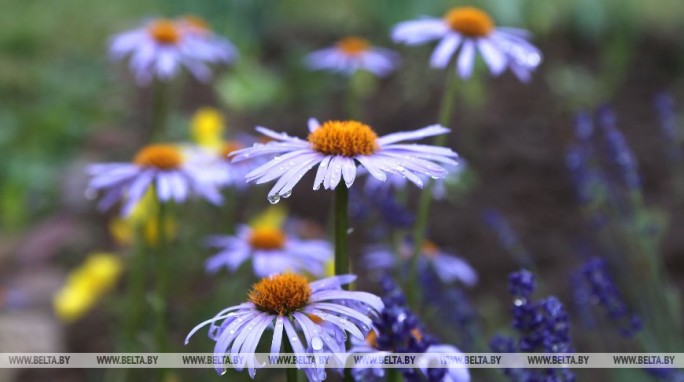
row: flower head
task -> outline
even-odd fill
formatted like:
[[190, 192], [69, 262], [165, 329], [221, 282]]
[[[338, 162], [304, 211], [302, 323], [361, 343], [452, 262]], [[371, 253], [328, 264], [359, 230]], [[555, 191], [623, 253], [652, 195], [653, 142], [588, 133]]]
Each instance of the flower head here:
[[372, 73], [377, 76], [385, 76], [394, 70], [398, 62], [398, 55], [391, 50], [372, 46], [368, 40], [355, 36], [350, 36], [340, 40], [332, 47], [319, 50], [309, 54], [306, 58], [306, 63], [311, 70], [324, 70], [351, 75], [360, 70], [365, 70]]
[[460, 46], [456, 61], [457, 70], [460, 76], [464, 78], [470, 77], [474, 66], [476, 48], [479, 51], [493, 75], [499, 75], [508, 67], [522, 81], [526, 82], [530, 80], [530, 74], [541, 62], [542, 55], [538, 49], [527, 41], [529, 35], [527, 31], [515, 28], [496, 27], [491, 17], [483, 10], [472, 7], [458, 7], [450, 10], [441, 18], [425, 18], [418, 20], [402, 22], [393, 29], [392, 36], [395, 42], [411, 45], [417, 45], [436, 40], [441, 40], [432, 55], [430, 63], [432, 68], [445, 69]]
[[[254, 285], [248, 296], [248, 302], [222, 310], [214, 317], [196, 326], [187, 336], [186, 343], [193, 334], [206, 325], [210, 325], [208, 337], [217, 342], [213, 352], [221, 355], [229, 351], [234, 355], [243, 355], [243, 363], [233, 365], [238, 371], [247, 366], [251, 377], [255, 376], [256, 368], [253, 354], [266, 329], [272, 327], [274, 332], [270, 350], [271, 355], [279, 354], [285, 330], [285, 336], [295, 353], [327, 351], [338, 353], [344, 352], [345, 332], [349, 332], [353, 337], [363, 340], [372, 323], [370, 316], [381, 310], [384, 305], [381, 299], [374, 295], [364, 292], [342, 290], [340, 286], [350, 283], [356, 278], [352, 275], [341, 275], [309, 283], [301, 276], [289, 273], [266, 277]], [[322, 369], [306, 369], [310, 380], [321, 380], [324, 373]], [[306, 341], [302, 342], [297, 329], [304, 335]]]
[[128, 215], [143, 197], [150, 187], [154, 187], [155, 194], [160, 202], [167, 202], [173, 200], [179, 203], [184, 202], [192, 190], [213, 204], [220, 204], [223, 200], [215, 185], [205, 180], [201, 174], [202, 170], [186, 160], [186, 156], [180, 148], [174, 145], [164, 144], [154, 144], [142, 148], [130, 163], [107, 163], [90, 165], [87, 170], [90, 176], [89, 189], [102, 191], [104, 195], [97, 206], [101, 210], [105, 210], [121, 199], [126, 199], [122, 211], [123, 216]]
[[[428, 267], [432, 269], [439, 279], [444, 283], [451, 283], [455, 281], [459, 281], [468, 286], [476, 285], [478, 278], [476, 271], [463, 259], [452, 254], [443, 251], [434, 243], [426, 240], [419, 254], [418, 265], [421, 269]], [[388, 271], [398, 267], [403, 268], [407, 265], [411, 258], [413, 251], [413, 246], [411, 242], [407, 240], [400, 245], [397, 254], [390, 248], [382, 246], [378, 246], [370, 249], [364, 256], [364, 264], [369, 269], [381, 271]]]
[[53, 303], [56, 315], [65, 322], [72, 322], [81, 317], [97, 303], [105, 293], [113, 287], [118, 279], [123, 267], [121, 260], [118, 256], [105, 253], [96, 253], [89, 256], [83, 264], [71, 272], [65, 284], [59, 292], [54, 296]]
[[357, 163], [364, 167], [372, 176], [382, 181], [387, 180], [388, 175], [400, 174], [421, 188], [424, 183], [420, 176], [427, 176], [438, 179], [447, 175], [448, 171], [438, 164], [456, 165], [458, 156], [452, 149], [427, 145], [410, 144], [396, 144], [406, 140], [415, 140], [446, 133], [448, 129], [439, 125], [435, 125], [414, 131], [396, 133], [378, 137], [371, 127], [356, 121], [330, 121], [320, 124], [313, 118], [309, 122], [309, 139], [304, 140], [258, 126], [256, 130], [275, 140], [265, 144], [258, 144], [232, 153], [234, 162], [265, 156], [276, 156], [246, 175], [247, 182], [255, 181], [259, 184], [278, 179], [276, 183], [269, 193], [268, 200], [273, 203], [290, 196], [293, 188], [309, 170], [318, 164], [318, 169], [314, 183], [314, 190], [318, 190], [322, 184], [325, 189], [335, 189], [343, 178], [347, 188], [351, 187], [357, 175]]
[[154, 19], [135, 29], [115, 35], [111, 40], [109, 51], [112, 58], [119, 61], [125, 57], [130, 57], [130, 67], [139, 84], [146, 85], [150, 83], [152, 79], [169, 80], [175, 77], [183, 66], [198, 79], [204, 81], [209, 80], [211, 73], [208, 64], [227, 63], [235, 59], [236, 55], [235, 49], [230, 42], [214, 34], [205, 22], [196, 17], [186, 17], [179, 20], [161, 19]]
[[287, 271], [306, 272], [316, 276], [322, 276], [325, 271], [325, 264], [332, 256], [332, 247], [329, 242], [322, 240], [308, 240], [299, 238], [293, 233], [286, 233], [281, 227], [265, 226], [253, 226], [242, 225], [238, 227], [236, 236], [212, 236], [207, 241], [208, 245], [222, 249], [219, 253], [209, 258], [206, 263], [206, 269], [211, 272], [215, 272], [224, 266], [234, 273], [246, 261], [251, 259], [255, 275], [263, 277]]

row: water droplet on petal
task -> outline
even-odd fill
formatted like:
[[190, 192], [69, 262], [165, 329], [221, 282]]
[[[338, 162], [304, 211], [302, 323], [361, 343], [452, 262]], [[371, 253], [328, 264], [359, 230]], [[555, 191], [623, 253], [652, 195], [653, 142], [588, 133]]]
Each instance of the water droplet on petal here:
[[312, 339], [311, 344], [312, 348], [317, 351], [322, 349], [323, 347], [323, 343], [321, 339], [322, 338], [316, 337]]
[[289, 190], [285, 191], [283, 194], [279, 195], [283, 198], [289, 198], [292, 194], [292, 190]]
[[267, 199], [268, 199], [269, 203], [273, 204], [277, 204], [280, 200], [281, 199], [280, 195], [276, 193], [277, 194], [269, 195]]

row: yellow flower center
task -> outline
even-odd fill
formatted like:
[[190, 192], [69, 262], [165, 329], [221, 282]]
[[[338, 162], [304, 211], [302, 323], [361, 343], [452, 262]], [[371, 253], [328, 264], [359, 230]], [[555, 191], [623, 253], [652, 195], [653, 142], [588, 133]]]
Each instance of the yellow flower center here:
[[155, 145], [146, 146], [137, 153], [134, 159], [134, 163], [143, 167], [149, 167], [164, 170], [170, 170], [177, 169], [183, 164], [183, 157], [179, 149], [172, 145], [159, 144]]
[[306, 306], [309, 302], [312, 292], [307, 280], [302, 276], [291, 273], [285, 273], [265, 278], [253, 285], [252, 290], [248, 293], [248, 298], [259, 310], [273, 314], [284, 315], [288, 315]]
[[377, 336], [377, 332], [376, 334], [375, 330], [370, 330], [365, 339], [366, 343], [371, 347], [375, 349], [378, 349]]
[[428, 257], [432, 257], [436, 256], [439, 251], [439, 248], [434, 242], [427, 240], [423, 242], [422, 249], [422, 253], [423, 255]]
[[308, 141], [312, 145], [313, 149], [327, 155], [340, 155], [349, 157], [353, 157], [357, 155], [369, 155], [374, 153], [378, 149], [377, 140], [377, 135], [369, 126], [356, 121], [328, 121], [321, 126], [308, 136]]
[[348, 55], [357, 55], [362, 53], [366, 51], [370, 48], [370, 43], [365, 39], [355, 36], [351, 36], [341, 39], [337, 44], [338, 49]]
[[282, 249], [285, 245], [286, 237], [284, 233], [276, 228], [266, 227], [252, 229], [249, 239], [249, 243], [253, 249], [270, 250]]
[[148, 31], [155, 41], [161, 44], [167, 44], [172, 45], [178, 43], [181, 37], [181, 35], [176, 25], [173, 21], [169, 20], [158, 20], [153, 23], [148, 27]]
[[220, 151], [220, 156], [225, 159], [227, 159], [230, 154], [244, 147], [240, 143], [233, 141], [227, 141], [223, 143], [223, 144]]
[[494, 23], [490, 16], [485, 12], [477, 8], [471, 7], [458, 7], [451, 10], [445, 15], [444, 19], [451, 29], [464, 35], [472, 37], [483, 37], [490, 34], [494, 27]]

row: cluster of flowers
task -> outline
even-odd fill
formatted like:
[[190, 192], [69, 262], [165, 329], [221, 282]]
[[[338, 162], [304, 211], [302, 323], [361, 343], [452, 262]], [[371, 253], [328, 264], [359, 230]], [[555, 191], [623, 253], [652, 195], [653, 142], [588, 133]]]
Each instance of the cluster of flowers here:
[[[491, 339], [490, 346], [494, 352], [511, 353], [521, 352], [530, 353], [534, 352], [551, 353], [570, 353], [574, 352], [569, 331], [569, 318], [563, 305], [554, 295], [538, 301], [530, 299], [536, 287], [534, 275], [526, 269], [512, 273], [509, 277], [509, 292], [514, 298], [512, 310], [513, 318], [511, 326], [519, 335], [517, 339], [512, 337], [497, 335]], [[503, 372], [513, 381], [574, 381], [576, 376], [568, 369], [507, 369]]]
[[[403, 188], [410, 182], [421, 188], [430, 181], [443, 179], [463, 163], [451, 148], [407, 142], [448, 134], [449, 128], [439, 125], [379, 136], [369, 125], [353, 120], [308, 120], [305, 140], [263, 127], [255, 128], [264, 137], [224, 140], [211, 114], [202, 114], [196, 128], [198, 146], [157, 142], [141, 148], [130, 162], [89, 165], [89, 189], [102, 195], [97, 207], [103, 211], [121, 203], [122, 216], [129, 216], [150, 194], [161, 208], [166, 203], [181, 204], [196, 196], [218, 206], [224, 202], [221, 188], [243, 189], [247, 183], [275, 182], [266, 199], [273, 204], [291, 196], [294, 188], [308, 172], [316, 168], [313, 189], [350, 189], [359, 177], [367, 176], [366, 190], [372, 195], [387, 187]], [[186, 340], [208, 325], [209, 338], [215, 342], [214, 353], [242, 355], [243, 364], [233, 365], [238, 370], [247, 369], [253, 379], [258, 366], [252, 356], [267, 330], [272, 330], [270, 354], [278, 354], [283, 346], [296, 353], [313, 352], [346, 353], [347, 332], [353, 337], [352, 352], [410, 351], [415, 352], [457, 352], [454, 347], [437, 344], [424, 330], [416, 317], [408, 308], [401, 292], [389, 280], [384, 283], [386, 297], [382, 299], [369, 293], [347, 289], [357, 276], [337, 271], [338, 275], [310, 282], [304, 275], [321, 278], [332, 255], [332, 246], [325, 240], [302, 238], [283, 224], [239, 224], [236, 234], [208, 237], [205, 244], [220, 250], [205, 262], [209, 273], [225, 268], [234, 273], [247, 261], [261, 280], [254, 284], [244, 303], [224, 309], [194, 328]], [[428, 18], [400, 23], [392, 32], [394, 42], [415, 45], [440, 40], [429, 62], [433, 68], [446, 68], [455, 55], [456, 72], [465, 79], [472, 75], [478, 50], [492, 74], [497, 76], [508, 68], [523, 82], [541, 62], [541, 52], [528, 42], [528, 33], [521, 29], [496, 27], [488, 14], [474, 7], [461, 7], [450, 10], [441, 18]], [[183, 68], [203, 82], [211, 79], [211, 65], [232, 62], [238, 53], [230, 42], [214, 33], [204, 21], [192, 16], [174, 20], [160, 19], [147, 21], [140, 27], [113, 37], [109, 52], [116, 61], [127, 58], [136, 81], [141, 85], [173, 79]], [[354, 36], [341, 39], [334, 47], [314, 52], [305, 59], [309, 68], [352, 74], [361, 69], [379, 76], [386, 76], [398, 66], [398, 53], [371, 45], [366, 39]], [[443, 284], [459, 281], [468, 286], [477, 283], [477, 273], [463, 260], [440, 250], [436, 245], [414, 238], [422, 245], [416, 266], [420, 272], [436, 274]], [[387, 248], [371, 249], [364, 259], [368, 266], [383, 270], [404, 269], [411, 266], [413, 242], [400, 243], [399, 256]], [[425, 367], [421, 372], [429, 381], [468, 381], [468, 369], [445, 370]], [[326, 369], [309, 368], [304, 371], [311, 382], [326, 379]], [[550, 300], [541, 304], [550, 320], [560, 309]], [[358, 381], [370, 375], [382, 377], [382, 370], [356, 371]], [[401, 370], [407, 381], [420, 378], [416, 369]], [[436, 198], [443, 188], [435, 187]]]

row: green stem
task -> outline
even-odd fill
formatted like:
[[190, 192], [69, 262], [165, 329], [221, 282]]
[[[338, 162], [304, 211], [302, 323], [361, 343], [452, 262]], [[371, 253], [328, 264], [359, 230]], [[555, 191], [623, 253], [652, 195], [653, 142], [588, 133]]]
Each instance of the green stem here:
[[350, 267], [347, 242], [348, 230], [348, 189], [345, 184], [340, 184], [336, 189], [335, 199], [334, 216], [335, 255], [334, 263], [336, 275], [346, 274], [350, 273]]
[[144, 239], [143, 225], [136, 225], [133, 250], [129, 262], [129, 291], [127, 311], [125, 319], [125, 336], [127, 351], [132, 352], [136, 351], [136, 339], [142, 316], [143, 306], [145, 298], [145, 284], [144, 280], [145, 268]]
[[155, 268], [156, 288], [156, 310], [156, 318], [155, 335], [159, 352], [163, 352], [167, 350], [167, 327], [166, 322], [168, 286], [168, 255], [167, 247], [168, 241], [166, 229], [167, 207], [166, 203], [158, 201], [157, 232], [158, 236], [157, 247], [157, 259]]
[[[409, 286], [407, 295], [410, 304], [415, 305], [418, 299], [419, 284], [418, 277], [418, 259], [426, 236], [428, 220], [432, 198], [432, 192], [434, 185], [434, 181], [430, 178], [420, 194], [417, 216], [413, 235], [414, 247], [410, 263], [409, 272]], [[450, 126], [453, 113], [453, 107], [455, 102], [457, 78], [451, 69], [448, 73], [439, 111], [439, 124], [446, 127]], [[434, 139], [434, 144], [438, 146], [443, 146], [447, 143], [446, 135], [440, 135]]]
[[152, 86], [152, 110], [149, 141], [163, 141], [166, 137], [166, 131], [171, 104], [170, 93], [170, 84], [156, 79]]
[[[286, 381], [289, 382], [297, 382], [298, 380], [298, 371], [296, 368], [292, 367], [286, 369]], [[285, 341], [283, 341], [284, 347], [284, 352], [288, 354], [293, 354], [294, 352], [290, 343], [288, 339], [285, 339]]]

